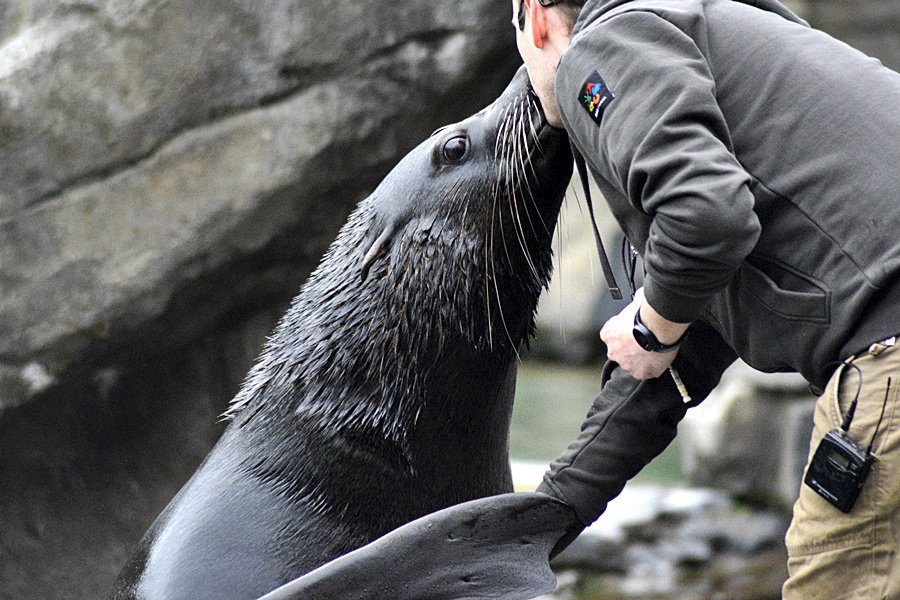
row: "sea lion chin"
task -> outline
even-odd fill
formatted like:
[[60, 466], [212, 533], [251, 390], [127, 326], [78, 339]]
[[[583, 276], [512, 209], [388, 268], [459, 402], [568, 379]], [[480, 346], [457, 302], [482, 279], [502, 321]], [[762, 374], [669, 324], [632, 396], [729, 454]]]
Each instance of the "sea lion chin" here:
[[536, 303], [551, 274], [551, 238], [572, 166], [566, 134], [547, 125], [522, 68], [495, 103], [462, 122], [440, 129], [408, 154], [354, 212], [277, 327], [225, 415], [232, 422], [198, 470], [152, 525], [116, 582], [113, 598], [254, 598], [417, 517], [454, 504], [512, 490], [507, 448], [518, 348], [532, 335]]

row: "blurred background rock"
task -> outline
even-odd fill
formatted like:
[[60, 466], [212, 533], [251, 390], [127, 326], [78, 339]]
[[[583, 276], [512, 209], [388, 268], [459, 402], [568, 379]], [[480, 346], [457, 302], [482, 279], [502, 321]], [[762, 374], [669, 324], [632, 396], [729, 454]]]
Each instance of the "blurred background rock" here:
[[[0, 0], [0, 598], [102, 598], [141, 534], [199, 463], [223, 429], [218, 420], [271, 329], [352, 209], [403, 154], [438, 126], [470, 114], [494, 99], [518, 65], [508, 3], [495, 0], [378, 3], [369, 1], [166, 2], [162, 0]], [[738, 367], [712, 399], [694, 411], [676, 443], [630, 487], [617, 506], [640, 506], [639, 515], [612, 507], [568, 565], [599, 569], [600, 576], [564, 575], [559, 597], [775, 597], [756, 575], [756, 591], [723, 596], [708, 580], [738, 582], [733, 557], [771, 555], [785, 514], [802, 467], [810, 397], [800, 382], [747, 378]], [[606, 299], [583, 209], [572, 190], [563, 218], [558, 275], [541, 306], [541, 331], [533, 353], [523, 365], [511, 448], [521, 486], [533, 485], [545, 465], [573, 438], [596, 389], [601, 349], [595, 332], [617, 305]], [[900, 4], [893, 0], [813, 0], [791, 3], [808, 21], [896, 68], [900, 67]], [[770, 540], [742, 544], [724, 534], [746, 511], [762, 518]], [[614, 231], [597, 206], [611, 255], [619, 254]], [[686, 577], [695, 583], [690, 594], [676, 584]], [[692, 483], [719, 489], [691, 492]]]

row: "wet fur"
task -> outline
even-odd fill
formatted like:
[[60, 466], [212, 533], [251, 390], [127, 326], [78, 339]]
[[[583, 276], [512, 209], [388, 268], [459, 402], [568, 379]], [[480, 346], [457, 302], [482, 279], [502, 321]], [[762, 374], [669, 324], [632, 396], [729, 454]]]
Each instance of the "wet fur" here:
[[[466, 500], [512, 490], [507, 447], [518, 347], [532, 333], [536, 303], [551, 270], [550, 242], [571, 163], [564, 136], [546, 129], [538, 135], [539, 110], [520, 73], [496, 104], [460, 124], [439, 131], [404, 158], [370, 197], [360, 204], [277, 327], [225, 416], [233, 421], [202, 466], [146, 534], [138, 553], [120, 574], [115, 597], [253, 598], [420, 515]], [[439, 151], [448, 138], [465, 131], [471, 155], [461, 164], [445, 164]]]

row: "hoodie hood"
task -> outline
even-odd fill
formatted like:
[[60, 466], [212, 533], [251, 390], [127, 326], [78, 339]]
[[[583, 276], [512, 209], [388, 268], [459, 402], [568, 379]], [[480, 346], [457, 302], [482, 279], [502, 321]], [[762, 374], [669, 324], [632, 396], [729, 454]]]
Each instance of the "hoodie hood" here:
[[[605, 14], [616, 8], [630, 3], [635, 0], [587, 0], [572, 31], [573, 36]], [[778, 0], [728, 0], [748, 5], [775, 14], [792, 22], [809, 27], [808, 23], [799, 17]]]

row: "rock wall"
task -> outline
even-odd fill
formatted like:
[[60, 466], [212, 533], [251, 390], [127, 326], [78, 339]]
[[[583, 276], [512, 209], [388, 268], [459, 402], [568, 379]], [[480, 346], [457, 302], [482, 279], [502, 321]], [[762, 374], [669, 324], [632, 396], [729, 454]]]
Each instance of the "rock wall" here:
[[693, 485], [723, 489], [752, 504], [778, 508], [789, 514], [798, 494], [804, 471], [812, 431], [815, 400], [803, 378], [797, 373], [763, 374], [739, 361], [724, 374], [720, 384], [701, 405], [689, 411], [680, 427], [682, 466], [686, 479]]
[[169, 2], [162, 0], [0, 1], [0, 568], [0, 598], [102, 598], [141, 533], [194, 469], [222, 430], [217, 418], [237, 388], [271, 326], [316, 263], [350, 210], [406, 151], [440, 125], [468, 115], [490, 102], [509, 80], [518, 63], [508, 5], [493, 0], [376, 3], [363, 1]]

